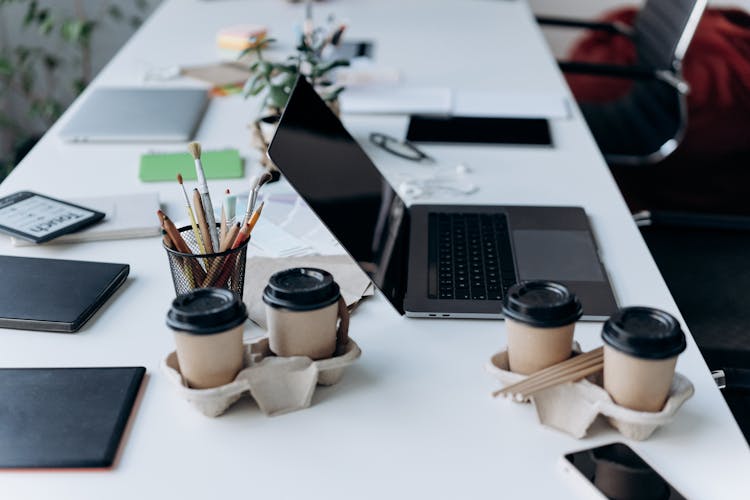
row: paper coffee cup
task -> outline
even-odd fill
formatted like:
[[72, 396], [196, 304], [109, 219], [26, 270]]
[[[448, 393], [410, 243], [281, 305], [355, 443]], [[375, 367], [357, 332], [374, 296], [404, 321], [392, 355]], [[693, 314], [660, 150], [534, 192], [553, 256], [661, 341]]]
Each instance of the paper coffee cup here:
[[338, 342], [344, 342], [348, 328], [348, 315], [345, 304], [341, 298], [340, 291], [331, 274], [324, 270], [312, 268], [295, 268], [275, 273], [270, 279], [263, 293], [263, 300], [266, 305], [266, 312], [270, 349], [276, 355], [285, 357], [294, 356], [305, 356], [315, 360], [329, 358], [334, 355]]
[[603, 380], [605, 389], [616, 403], [622, 406], [639, 411], [656, 412], [662, 409], [668, 396], [674, 374], [677, 356], [686, 349], [685, 335], [676, 319], [666, 312], [647, 307], [628, 307], [619, 310], [605, 323], [601, 333], [604, 344], [604, 369]]
[[510, 371], [522, 374], [530, 374], [565, 360], [571, 356], [575, 324], [582, 314], [581, 304], [577, 297], [562, 284], [548, 281], [530, 281], [516, 284], [508, 290], [503, 305], [508, 341], [508, 355]]
[[202, 288], [179, 296], [173, 301], [172, 306], [167, 315], [167, 325], [173, 330], [180, 372], [189, 387], [201, 389], [221, 386], [233, 381], [237, 374], [242, 369], [244, 351], [242, 342], [244, 323], [247, 318], [246, 307], [233, 292], [224, 289], [210, 288]]

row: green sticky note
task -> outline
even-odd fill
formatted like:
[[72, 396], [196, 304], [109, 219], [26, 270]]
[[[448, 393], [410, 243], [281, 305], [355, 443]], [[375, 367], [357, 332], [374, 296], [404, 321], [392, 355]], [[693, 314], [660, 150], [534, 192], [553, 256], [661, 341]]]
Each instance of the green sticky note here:
[[[154, 153], [144, 154], [140, 161], [139, 177], [142, 182], [174, 181], [178, 173], [182, 175], [185, 181], [196, 180], [194, 161], [191, 155], [187, 153]], [[229, 149], [217, 151], [202, 151], [201, 158], [206, 179], [242, 178], [244, 175], [243, 162], [237, 149]]]

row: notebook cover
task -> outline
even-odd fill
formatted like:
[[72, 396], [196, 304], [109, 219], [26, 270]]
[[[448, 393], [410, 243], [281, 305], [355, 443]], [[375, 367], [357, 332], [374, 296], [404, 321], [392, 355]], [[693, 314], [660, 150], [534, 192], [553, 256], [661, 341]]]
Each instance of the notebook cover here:
[[113, 463], [145, 373], [144, 367], [109, 367], [105, 368], [12, 368], [0, 369], [0, 460], [0, 468], [97, 468], [110, 467]]
[[[156, 153], [146, 154], [141, 157], [139, 175], [139, 179], [144, 182], [169, 181], [175, 181], [178, 173], [187, 181], [196, 180], [194, 161], [191, 155], [187, 153]], [[240, 178], [244, 176], [243, 163], [238, 151], [234, 149], [216, 151], [203, 151], [201, 157], [203, 168], [207, 179]]]
[[47, 331], [74, 332], [81, 328], [87, 321], [125, 280], [129, 272], [129, 266], [124, 264], [0, 256], [0, 327]]

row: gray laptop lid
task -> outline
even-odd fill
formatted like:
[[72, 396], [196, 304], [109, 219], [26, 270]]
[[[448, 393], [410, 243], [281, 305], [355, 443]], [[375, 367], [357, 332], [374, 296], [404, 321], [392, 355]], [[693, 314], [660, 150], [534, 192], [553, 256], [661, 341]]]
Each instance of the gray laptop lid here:
[[[402, 314], [442, 317], [500, 317], [500, 305], [498, 300], [438, 300], [428, 298], [427, 283], [428, 256], [426, 214], [431, 211], [507, 213], [516, 255], [524, 254], [518, 261], [518, 278], [523, 280], [544, 278], [564, 282], [584, 299], [584, 314], [590, 319], [604, 319], [616, 309], [616, 304], [604, 271], [599, 261], [585, 212], [580, 207], [539, 207], [428, 205], [414, 205], [408, 208], [338, 119], [303, 78], [298, 80], [267, 153], [289, 182], [396, 309]], [[560, 251], [550, 260], [550, 248], [556, 248]], [[438, 309], [446, 314], [434, 314]]]
[[402, 314], [407, 275], [409, 215], [403, 202], [357, 143], [305, 79], [301, 78], [297, 82], [268, 150], [268, 154], [294, 188], [307, 203], [351, 256], [369, 276], [395, 308]]
[[92, 91], [64, 126], [59, 135], [63, 140], [77, 142], [184, 142], [191, 139], [206, 108], [208, 97], [206, 90], [193, 88], [163, 88], [99, 88]]

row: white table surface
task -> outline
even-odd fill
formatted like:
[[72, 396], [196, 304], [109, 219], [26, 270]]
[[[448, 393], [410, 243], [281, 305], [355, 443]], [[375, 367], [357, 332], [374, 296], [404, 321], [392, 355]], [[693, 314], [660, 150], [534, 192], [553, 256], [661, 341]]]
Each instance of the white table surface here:
[[[48, 247], [14, 248], [3, 237], [0, 250], [4, 254], [130, 263], [132, 272], [126, 284], [77, 335], [0, 330], [0, 367], [146, 365], [148, 372], [145, 390], [116, 467], [104, 472], [3, 472], [0, 476], [1, 499], [264, 498], [575, 498], [576, 492], [556, 464], [561, 454], [622, 438], [604, 425], [593, 428], [588, 439], [578, 440], [539, 425], [532, 408], [489, 397], [496, 384], [483, 370], [484, 363], [506, 343], [502, 321], [417, 320], [400, 317], [380, 295], [364, 303], [352, 318], [351, 333], [364, 352], [336, 387], [318, 389], [310, 409], [272, 418], [264, 417], [253, 403], [241, 402], [217, 420], [203, 417], [175, 395], [158, 366], [174, 344], [163, 319], [174, 292], [159, 238]], [[316, 20], [333, 11], [348, 22], [347, 38], [375, 38], [378, 63], [400, 69], [409, 84], [483, 90], [553, 94], [572, 99], [526, 4], [521, 1], [388, 1], [332, 1], [314, 5]], [[482, 187], [476, 194], [463, 198], [447, 195], [430, 200], [463, 203], [580, 205], [588, 211], [616, 292], [622, 305], [646, 304], [680, 315], [575, 105], [572, 118], [552, 120], [555, 148], [491, 147], [426, 147], [447, 168], [462, 161], [473, 168], [472, 180]], [[742, 498], [750, 486], [750, 452], [691, 337], [677, 367], [693, 381], [696, 391], [671, 425], [657, 431], [648, 441], [629, 443], [689, 498]], [[278, 0], [257, 2], [166, 0], [91, 85], [140, 84], [145, 69], [214, 61], [214, 35], [219, 27], [244, 22], [267, 24], [285, 52], [292, 46], [292, 27], [302, 19], [303, 7]], [[0, 187], [0, 195], [27, 188], [62, 198], [158, 189], [168, 213], [180, 214], [181, 193], [175, 183], [142, 184], [137, 177], [139, 155], [150, 150], [184, 150], [184, 145], [68, 145], [55, 136], [80, 99]], [[236, 97], [214, 99], [197, 135], [204, 148], [238, 147], [247, 160], [246, 179], [258, 171], [257, 154], [249, 148], [247, 126], [259, 104]], [[418, 167], [400, 162], [369, 146], [364, 139], [373, 130], [403, 135], [405, 118], [346, 117], [345, 122], [389, 178]], [[586, 349], [599, 345], [600, 323], [579, 324], [575, 336]], [[210, 182], [214, 194], [228, 186], [236, 193], [248, 189], [246, 180]], [[286, 190], [282, 183], [270, 189]]]

